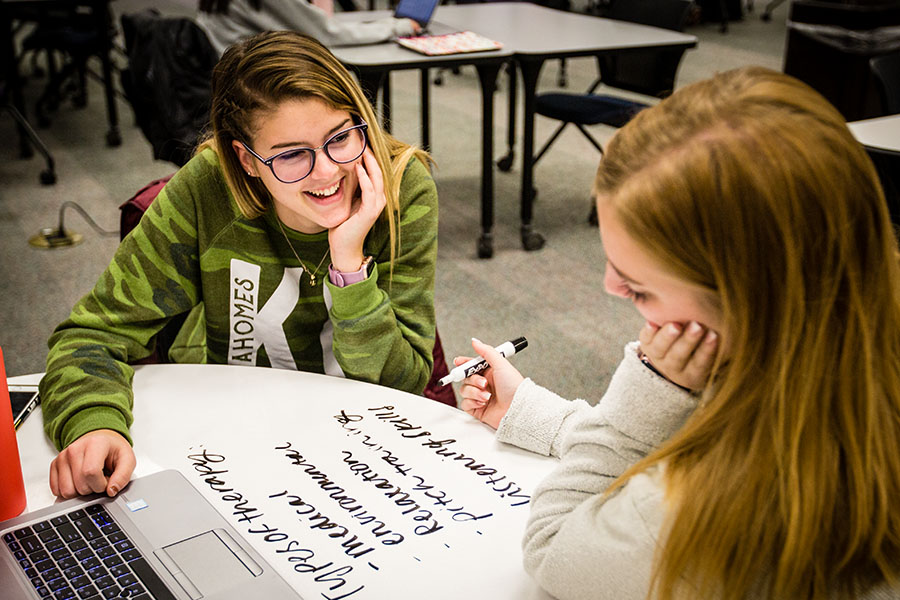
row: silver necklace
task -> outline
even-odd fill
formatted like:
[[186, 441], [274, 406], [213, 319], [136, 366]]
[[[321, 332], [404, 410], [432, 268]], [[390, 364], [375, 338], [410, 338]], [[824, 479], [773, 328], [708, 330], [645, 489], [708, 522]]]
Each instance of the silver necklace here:
[[289, 238], [288, 237], [280, 220], [276, 217], [277, 222], [286, 242], [297, 260], [309, 276], [311, 286], [315, 287], [317, 283], [317, 278], [318, 272], [330, 252], [330, 246], [326, 251], [319, 263], [314, 271], [309, 269], [304, 262], [300, 259]]

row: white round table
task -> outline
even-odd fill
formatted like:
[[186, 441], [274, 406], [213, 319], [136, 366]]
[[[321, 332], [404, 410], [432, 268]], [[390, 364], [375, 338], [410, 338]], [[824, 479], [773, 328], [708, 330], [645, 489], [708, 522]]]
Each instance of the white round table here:
[[[557, 462], [495, 441], [492, 430], [461, 411], [420, 397], [383, 387], [327, 376], [274, 369], [207, 365], [148, 365], [135, 368], [134, 424], [131, 430], [138, 462], [135, 477], [169, 468], [180, 470], [298, 592], [306, 597], [357, 598], [464, 598], [521, 599], [546, 597], [522, 569], [520, 543], [528, 514], [529, 493]], [[39, 410], [17, 432], [30, 511], [54, 502], [47, 483], [48, 465], [57, 452], [43, 432]], [[318, 573], [296, 573], [276, 537], [265, 535], [265, 528], [285, 533], [313, 549], [326, 567]], [[346, 537], [330, 536], [335, 527], [348, 528], [361, 544], [348, 550]], [[341, 569], [344, 585], [332, 591], [334, 580], [320, 575]], [[10, 383], [38, 382], [40, 374], [10, 378]], [[236, 495], [221, 490], [237, 490], [246, 503], [235, 502]]]

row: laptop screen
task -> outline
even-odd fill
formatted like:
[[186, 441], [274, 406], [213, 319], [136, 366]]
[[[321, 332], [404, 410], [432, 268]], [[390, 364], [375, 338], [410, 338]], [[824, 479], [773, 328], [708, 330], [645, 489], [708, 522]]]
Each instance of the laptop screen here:
[[394, 16], [397, 18], [408, 18], [415, 21], [424, 28], [428, 25], [435, 9], [441, 0], [400, 0], [395, 10]]

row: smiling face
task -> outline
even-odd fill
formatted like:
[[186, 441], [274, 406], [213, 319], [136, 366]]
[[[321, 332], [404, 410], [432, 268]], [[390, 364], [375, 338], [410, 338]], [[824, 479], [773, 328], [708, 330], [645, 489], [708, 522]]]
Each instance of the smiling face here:
[[[232, 145], [245, 171], [252, 176], [259, 177], [271, 194], [278, 217], [288, 227], [304, 233], [315, 233], [334, 228], [345, 221], [351, 214], [358, 195], [358, 181], [354, 167], [362, 158], [344, 164], [334, 163], [322, 149], [317, 150], [313, 169], [307, 177], [294, 183], [284, 183], [275, 177], [272, 170], [252, 155], [237, 140]], [[285, 101], [273, 111], [259, 114], [253, 139], [245, 141], [252, 150], [265, 159], [289, 149], [302, 147], [313, 148], [321, 146], [335, 134], [355, 125], [350, 113], [333, 109], [318, 98]]]
[[656, 261], [626, 232], [609, 203], [600, 202], [598, 208], [602, 241], [607, 258], [604, 280], [605, 289], [610, 294], [630, 299], [638, 311], [651, 325], [658, 326], [671, 322], [684, 325], [694, 320], [722, 335], [723, 319], [720, 311], [716, 307], [715, 298], [705, 289], [671, 275]]

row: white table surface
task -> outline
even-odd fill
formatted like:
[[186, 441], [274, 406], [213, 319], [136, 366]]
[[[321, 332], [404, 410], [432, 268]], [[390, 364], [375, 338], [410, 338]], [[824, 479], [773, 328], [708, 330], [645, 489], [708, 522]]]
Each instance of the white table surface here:
[[439, 6], [433, 19], [447, 25], [471, 31], [503, 43], [505, 49], [521, 55], [591, 54], [601, 50], [672, 45], [696, 45], [696, 36], [668, 30], [572, 12], [556, 10], [526, 2], [496, 2]]
[[[385, 43], [351, 46], [337, 46], [329, 48], [334, 55], [345, 64], [360, 67], [389, 67], [393, 69], [416, 68], [424, 66], [440, 66], [453, 63], [470, 64], [492, 59], [501, 59], [512, 55], [512, 48], [506, 48], [490, 51], [444, 55], [428, 56], [404, 47], [391, 40]], [[374, 20], [391, 16], [394, 11], [382, 10], [360, 11], [336, 13], [335, 17], [343, 21], [353, 22]], [[439, 15], [446, 7], [439, 7], [436, 11], [433, 21], [443, 23]], [[476, 5], [464, 5], [468, 7]]]
[[[402, 47], [393, 42], [360, 46], [332, 47], [331, 51], [345, 63], [361, 66], [389, 64], [399, 66], [405, 63], [433, 62], [437, 63], [455, 60], [469, 61], [515, 54], [588, 54], [603, 50], [672, 45], [697, 45], [697, 36], [664, 29], [577, 13], [552, 9], [528, 2], [489, 2], [469, 4], [442, 5], [437, 8], [432, 20], [445, 28], [470, 31], [503, 43], [502, 50], [430, 57]], [[340, 12], [335, 17], [345, 21], [366, 21], [390, 16], [391, 10]]]
[[900, 152], [900, 114], [892, 115], [848, 123], [849, 128], [858, 141], [865, 146], [877, 149]]
[[[202, 449], [228, 458], [216, 467], [228, 469], [223, 477], [265, 512], [266, 523], [298, 537], [324, 559], [355, 567], [347, 579], [365, 587], [359, 598], [548, 598], [522, 570], [520, 542], [528, 514], [527, 496], [557, 462], [497, 442], [491, 429], [459, 410], [420, 397], [379, 386], [321, 375], [273, 369], [208, 365], [147, 365], [136, 367], [133, 435], [138, 462], [135, 477], [167, 468], [179, 469], [300, 594], [313, 599], [330, 590], [308, 574], [300, 574], [259, 535], [251, 535], [222, 494], [206, 483], [190, 457]], [[47, 483], [48, 467], [56, 452], [43, 432], [41, 414], [36, 410], [17, 433], [30, 511], [54, 502]], [[305, 459], [405, 538], [401, 544], [382, 545], [366, 526], [350, 517], [304, 469], [292, 464], [281, 447], [289, 445]], [[282, 503], [268, 499], [275, 489], [301, 495], [323, 514], [349, 528], [374, 549], [363, 559], [349, 558], [325, 530], [311, 528]], [[420, 524], [404, 508], [349, 469], [349, 455], [405, 490], [421, 508], [430, 510], [442, 529], [423, 536], [414, 531]], [[38, 382], [40, 374], [9, 378], [10, 383]], [[437, 443], [447, 455], [441, 456], [428, 443]], [[434, 495], [452, 501], [441, 505]]]

